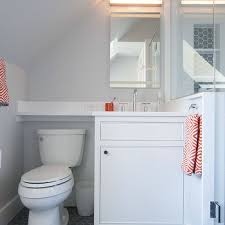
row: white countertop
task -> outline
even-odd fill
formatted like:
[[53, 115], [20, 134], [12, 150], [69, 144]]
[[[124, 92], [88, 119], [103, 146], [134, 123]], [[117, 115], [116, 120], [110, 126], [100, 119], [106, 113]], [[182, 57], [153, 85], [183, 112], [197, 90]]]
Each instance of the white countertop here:
[[57, 116], [63, 117], [61, 116], [68, 117], [80, 116], [83, 117], [92, 116], [92, 112], [95, 111], [103, 111], [103, 104], [100, 102], [64, 102], [32, 101], [18, 101], [17, 104], [17, 116], [23, 116], [21, 117], [32, 116], [52, 116], [59, 117]]
[[86, 116], [93, 116], [93, 112], [69, 112], [69, 113], [54, 111], [56, 112], [21, 112], [17, 113], [17, 116], [65, 116], [72, 117], [77, 116], [81, 117]]
[[80, 117], [137, 117], [175, 117], [183, 117], [187, 114], [178, 112], [133, 112], [129, 111], [121, 112], [107, 112], [103, 111], [104, 109], [104, 104], [100, 102], [41, 102], [23, 101], [19, 101], [17, 107], [17, 116], [21, 118], [41, 117], [41, 118], [45, 117], [47, 118], [51, 117], [60, 118], [65, 117], [63, 118]]
[[185, 113], [177, 112], [94, 112], [93, 111], [92, 116], [99, 117], [185, 117], [186, 115]]
[[82, 117], [102, 117], [100, 116], [107, 117], [163, 117], [169, 117], [167, 116], [174, 117], [181, 117], [185, 116], [185, 113], [175, 112], [133, 112], [129, 111], [121, 112], [104, 112], [104, 102], [46, 102], [24, 101], [18, 101], [17, 106], [17, 116], [23, 120], [24, 118], [28, 119], [33, 117], [45, 118], [43, 117], [50, 118], [60, 118], [65, 117], [63, 118]]
[[180, 117], [178, 116], [183, 117], [187, 115], [185, 113], [175, 112], [108, 112], [100, 111], [96, 111], [94, 112], [82, 112], [66, 113], [54, 112], [50, 113], [42, 112], [32, 112], [17, 113], [17, 116], [48, 116], [46, 117], [53, 116], [60, 116], [75, 117], [75, 116], [82, 117], [86, 117], [84, 116], [91, 117], [135, 117], [152, 117], [150, 116], [156, 117], [154, 116], [161, 117]]

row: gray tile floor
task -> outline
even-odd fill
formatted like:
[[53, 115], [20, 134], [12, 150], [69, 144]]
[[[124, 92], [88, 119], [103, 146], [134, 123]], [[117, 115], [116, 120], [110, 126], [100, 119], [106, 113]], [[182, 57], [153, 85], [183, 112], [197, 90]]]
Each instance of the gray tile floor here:
[[[78, 215], [77, 210], [76, 208], [68, 208], [69, 213], [70, 217], [70, 220], [68, 225], [92, 225], [94, 224], [94, 220], [93, 216], [87, 217], [82, 217]], [[27, 225], [28, 217], [28, 211], [27, 209], [23, 209], [8, 225]]]

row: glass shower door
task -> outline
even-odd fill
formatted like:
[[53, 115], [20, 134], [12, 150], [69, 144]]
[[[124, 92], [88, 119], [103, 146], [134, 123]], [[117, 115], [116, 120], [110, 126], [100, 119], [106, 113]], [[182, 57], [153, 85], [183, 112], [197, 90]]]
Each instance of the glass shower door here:
[[214, 84], [217, 91], [224, 91], [225, 89], [225, 1], [223, 0], [214, 0], [214, 8], [213, 6], [214, 15], [213, 19], [214, 23], [214, 72], [215, 77]]
[[[185, 190], [185, 194], [184, 217], [184, 224], [199, 225], [217, 225], [224, 224], [225, 174], [225, 0], [171, 0], [171, 61], [171, 98], [174, 99], [190, 95], [201, 92], [210, 92], [203, 95], [207, 96], [204, 100], [204, 117], [207, 121], [203, 121], [204, 127], [203, 131], [207, 138], [205, 145], [207, 146], [207, 152], [203, 150], [204, 168], [202, 178], [191, 177], [193, 178], [184, 178]], [[185, 188], [190, 186], [197, 191], [194, 191], [190, 188]], [[210, 138], [206, 135], [210, 132]]]
[[175, 0], [171, 1], [172, 7], [171, 5], [172, 35], [172, 59], [171, 92], [171, 97], [174, 99], [205, 91], [210, 91], [213, 89], [214, 79], [214, 35], [213, 4], [202, 4], [207, 1]]
[[215, 102], [215, 172], [215, 179], [214, 194], [215, 192], [214, 200], [216, 204], [216, 213], [215, 215], [214, 224], [224, 224], [224, 209], [225, 194], [224, 196], [225, 188], [225, 141], [224, 143], [225, 135], [225, 0], [214, 0], [213, 8], [214, 14], [214, 61], [214, 80]]

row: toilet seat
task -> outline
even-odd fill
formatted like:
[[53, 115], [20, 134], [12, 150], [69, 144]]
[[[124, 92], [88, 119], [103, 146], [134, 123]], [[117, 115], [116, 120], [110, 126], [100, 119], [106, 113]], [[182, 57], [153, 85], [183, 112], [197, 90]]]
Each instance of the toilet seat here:
[[32, 170], [26, 173], [21, 177], [21, 181], [19, 187], [19, 194], [24, 197], [31, 198], [44, 198], [54, 196], [60, 194], [69, 190], [72, 189], [73, 185], [74, 185], [74, 181], [72, 172], [68, 167], [59, 165], [51, 165], [49, 166], [42, 166]]
[[68, 167], [59, 165], [53, 165], [49, 166], [42, 166], [32, 170], [24, 174], [21, 179], [21, 185], [28, 188], [44, 188], [51, 187], [62, 184], [66, 182], [67, 182], [73, 178], [72, 172]]
[[26, 182], [22, 180], [20, 181], [22, 182], [20, 182], [22, 186], [29, 188], [36, 188], [36, 189], [40, 188], [44, 188], [53, 187], [59, 185], [60, 185], [71, 180], [72, 178], [73, 177], [69, 176], [63, 179], [61, 179], [57, 181], [52, 182], [36, 183], [32, 183]]
[[21, 177], [21, 181], [32, 184], [41, 184], [54, 182], [65, 179], [66, 178], [71, 176], [72, 175], [72, 171], [66, 166], [58, 165], [44, 165], [46, 166], [41, 166], [34, 169], [26, 173]]
[[72, 178], [66, 182], [59, 185], [51, 186], [52, 187], [36, 188], [32, 188], [23, 186], [22, 181], [19, 185], [18, 192], [20, 196], [20, 197], [24, 198], [33, 199], [41, 199], [53, 197], [69, 191], [71, 191], [74, 185], [74, 179]]

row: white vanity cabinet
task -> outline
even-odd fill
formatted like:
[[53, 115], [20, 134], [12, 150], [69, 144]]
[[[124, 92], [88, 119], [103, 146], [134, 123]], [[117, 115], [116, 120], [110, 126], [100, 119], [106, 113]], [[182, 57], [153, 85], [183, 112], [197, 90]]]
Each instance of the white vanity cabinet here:
[[183, 150], [183, 128], [184, 116], [176, 113], [145, 113], [141, 114], [135, 113], [129, 115], [117, 113], [96, 113], [95, 118], [95, 225], [103, 224], [132, 225], [136, 224], [155, 225], [179, 225], [183, 224], [184, 216], [184, 201], [183, 174], [181, 169], [181, 165]]

